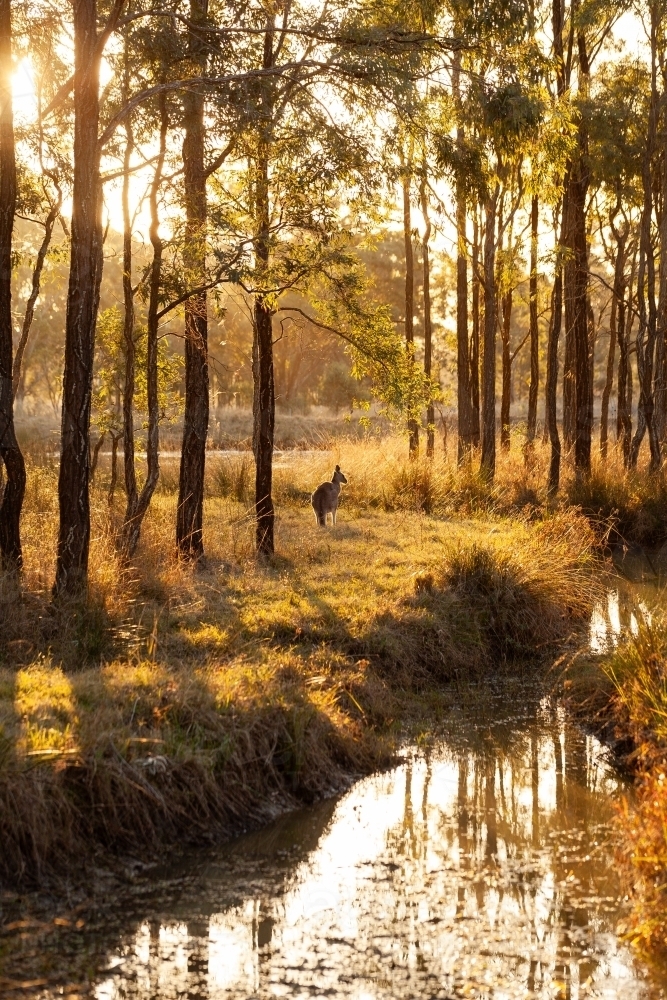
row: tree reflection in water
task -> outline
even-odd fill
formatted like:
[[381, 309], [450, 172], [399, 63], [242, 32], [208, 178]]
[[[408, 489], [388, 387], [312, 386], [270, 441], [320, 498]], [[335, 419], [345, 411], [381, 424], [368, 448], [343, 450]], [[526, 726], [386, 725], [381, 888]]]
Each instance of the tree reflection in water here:
[[606, 832], [617, 782], [598, 743], [565, 721], [555, 710], [518, 695], [510, 708], [499, 700], [453, 715], [442, 739], [427, 753], [414, 753], [393, 771], [358, 782], [343, 798], [285, 819], [268, 830], [242, 839], [228, 849], [200, 855], [137, 906], [146, 910], [110, 951], [114, 972], [99, 980], [98, 999], [199, 997], [217, 1000], [229, 997], [387, 997], [600, 998], [627, 1000], [662, 996], [662, 990], [639, 971], [613, 932], [619, 913], [619, 891]]

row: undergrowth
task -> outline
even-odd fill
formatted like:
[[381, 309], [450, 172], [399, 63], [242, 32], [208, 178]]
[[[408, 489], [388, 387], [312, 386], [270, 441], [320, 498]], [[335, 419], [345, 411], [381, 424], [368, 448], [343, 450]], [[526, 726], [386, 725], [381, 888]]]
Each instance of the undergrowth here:
[[626, 636], [619, 646], [602, 662], [603, 671], [613, 688], [612, 705], [618, 731], [629, 736], [634, 746], [633, 760], [637, 775], [633, 794], [622, 799], [618, 814], [618, 857], [625, 875], [633, 907], [625, 927], [626, 935], [640, 951], [649, 956], [667, 958], [667, 623], [662, 619], [644, 615], [638, 610], [635, 615], [636, 631]]

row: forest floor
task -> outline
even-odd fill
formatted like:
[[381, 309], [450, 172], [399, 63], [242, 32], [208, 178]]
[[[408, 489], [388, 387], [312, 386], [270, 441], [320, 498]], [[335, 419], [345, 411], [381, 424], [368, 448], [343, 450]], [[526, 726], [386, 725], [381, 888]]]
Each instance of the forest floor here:
[[[404, 442], [340, 440], [329, 450], [276, 456], [276, 557], [262, 565], [253, 557], [252, 462], [248, 454], [212, 458], [208, 464], [204, 559], [197, 567], [177, 561], [174, 554], [177, 461], [164, 459], [161, 480], [132, 565], [121, 565], [113, 543], [123, 510], [120, 492], [108, 503], [108, 465], [101, 465], [92, 493], [91, 590], [84, 605], [51, 602], [57, 523], [56, 465], [31, 463], [24, 519], [25, 567], [20, 587], [0, 577], [0, 879], [8, 914], [17, 889], [38, 885], [58, 891], [66, 877], [70, 899], [80, 899], [89, 869], [151, 856], [161, 845], [187, 839], [201, 842], [262, 822], [285, 808], [330, 794], [357, 776], [390, 763], [403, 738], [418, 740], [448, 711], [459, 683], [548, 669], [564, 653], [574, 654], [587, 640], [589, 619], [611, 567], [602, 554], [609, 534], [661, 541], [664, 487], [627, 476], [615, 482], [612, 463], [595, 473], [578, 505], [567, 478], [559, 505], [547, 505], [543, 488], [546, 451], [502, 457], [495, 486], [442, 460], [407, 462]], [[336, 527], [316, 527], [308, 496], [338, 461], [348, 476]], [[611, 704], [617, 690], [606, 666], [598, 662], [580, 668], [596, 674], [593, 688]]]

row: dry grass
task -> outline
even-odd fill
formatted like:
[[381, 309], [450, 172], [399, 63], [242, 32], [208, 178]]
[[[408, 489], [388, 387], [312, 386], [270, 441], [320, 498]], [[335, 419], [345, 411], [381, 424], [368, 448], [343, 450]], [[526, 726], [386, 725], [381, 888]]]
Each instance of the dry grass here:
[[[247, 510], [250, 469], [244, 456], [210, 464], [205, 516], [207, 557], [198, 568], [177, 562], [172, 549], [176, 499], [168, 461], [133, 565], [124, 568], [115, 556], [114, 533], [123, 503], [109, 511], [103, 475], [94, 488], [90, 596], [85, 604], [51, 604], [56, 524], [56, 471], [48, 466], [31, 467], [24, 520], [25, 570], [20, 592], [7, 577], [0, 582], [0, 878], [6, 882], [40, 879], [99, 849], [141, 852], [185, 834], [197, 840], [266, 816], [287, 803], [310, 800], [390, 760], [406, 721], [423, 728], [446, 704], [442, 682], [516, 668], [518, 658], [532, 670], [585, 623], [595, 597], [593, 535], [584, 518], [572, 511], [545, 513], [532, 504], [512, 507], [513, 519], [502, 518], [500, 503], [470, 475], [457, 477], [449, 467], [402, 461], [394, 444], [373, 448], [346, 441], [330, 454], [304, 456], [276, 468], [277, 555], [270, 565], [259, 565], [253, 556], [253, 524]], [[307, 496], [337, 460], [351, 476], [336, 529], [316, 528]], [[472, 517], [448, 517], [447, 483], [458, 483], [457, 501]]]
[[625, 928], [626, 935], [641, 952], [652, 958], [659, 957], [664, 961], [667, 956], [667, 622], [654, 616], [651, 622], [637, 610], [637, 634], [628, 636], [613, 653], [602, 661], [602, 668], [613, 689], [612, 704], [617, 730], [629, 736], [635, 748], [633, 757], [638, 776], [632, 794], [623, 800], [618, 815], [618, 857], [624, 871], [633, 906]]

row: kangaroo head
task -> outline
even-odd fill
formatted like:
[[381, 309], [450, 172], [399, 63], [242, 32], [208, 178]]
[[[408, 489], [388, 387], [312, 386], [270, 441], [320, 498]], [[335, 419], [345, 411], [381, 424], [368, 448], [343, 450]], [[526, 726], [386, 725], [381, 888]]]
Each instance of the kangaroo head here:
[[336, 465], [334, 473], [332, 477], [332, 482], [335, 483], [346, 484], [347, 480], [346, 476], [341, 472], [339, 465]]

